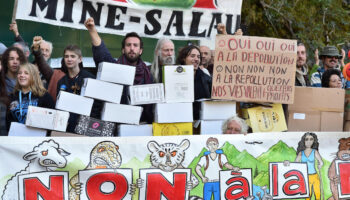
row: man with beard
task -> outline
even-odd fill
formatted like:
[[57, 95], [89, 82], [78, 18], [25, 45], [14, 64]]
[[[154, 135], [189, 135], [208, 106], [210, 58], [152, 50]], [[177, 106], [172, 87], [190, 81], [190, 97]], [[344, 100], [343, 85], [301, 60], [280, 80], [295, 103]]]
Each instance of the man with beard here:
[[153, 62], [151, 66], [151, 73], [153, 77], [154, 82], [161, 83], [162, 81], [162, 75], [161, 70], [164, 65], [171, 65], [175, 63], [174, 43], [170, 40], [165, 38], [161, 39], [159, 39], [155, 48], [154, 57]]
[[[95, 23], [93, 18], [89, 18], [84, 22], [85, 26], [88, 30], [91, 38], [92, 46], [93, 58], [97, 67], [100, 62], [108, 62], [127, 65], [134, 66], [136, 67], [136, 71], [134, 81], [134, 85], [149, 84], [153, 83], [152, 76], [149, 67], [142, 61], [141, 57], [143, 50], [143, 43], [141, 39], [136, 32], [127, 33], [122, 42], [122, 55], [116, 61], [112, 56], [102, 40], [99, 35], [95, 27]], [[152, 105], [143, 105], [143, 112], [141, 118], [141, 122], [153, 123], [153, 118]], [[127, 90], [124, 88], [121, 103], [126, 104], [128, 103], [127, 96]]]
[[318, 67], [317, 72], [312, 73], [311, 78], [311, 86], [314, 87], [321, 87], [321, 82], [322, 76], [325, 71], [329, 69], [337, 69], [338, 63], [339, 60], [342, 59], [342, 55], [339, 54], [338, 49], [334, 46], [325, 46], [322, 50], [319, 56], [319, 59], [321, 59], [323, 64], [323, 68]]
[[99, 35], [95, 27], [94, 18], [88, 18], [84, 23], [89, 32], [91, 38], [92, 44], [93, 59], [94, 59], [96, 66], [101, 62], [110, 62], [120, 64], [135, 66], [136, 68], [136, 72], [134, 81], [134, 85], [147, 84], [151, 84], [152, 82], [150, 70], [142, 60], [141, 57], [143, 50], [143, 43], [141, 39], [136, 32], [127, 33], [122, 42], [122, 55], [116, 61], [112, 56], [102, 40]]
[[295, 86], [310, 86], [310, 82], [308, 76], [308, 67], [306, 64], [307, 55], [305, 45], [302, 43], [298, 43], [297, 46], [297, 56], [296, 69]]

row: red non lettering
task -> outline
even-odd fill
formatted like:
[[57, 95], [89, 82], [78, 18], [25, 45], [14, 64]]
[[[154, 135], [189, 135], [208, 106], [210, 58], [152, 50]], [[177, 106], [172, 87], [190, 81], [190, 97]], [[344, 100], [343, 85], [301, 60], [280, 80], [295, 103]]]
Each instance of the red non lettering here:
[[32, 178], [24, 179], [24, 189], [25, 199], [28, 200], [37, 200], [39, 194], [43, 199], [48, 200], [64, 200], [64, 177], [62, 176], [50, 176], [50, 181], [49, 179], [50, 184], [50, 188], [48, 188], [37, 178]]
[[[93, 175], [89, 178], [86, 184], [86, 189], [88, 198], [91, 200], [109, 200], [122, 199], [126, 196], [128, 189], [128, 183], [126, 178], [122, 174], [118, 173], [101, 173]], [[107, 182], [111, 182], [115, 185], [115, 189], [109, 193], [103, 193], [100, 189], [102, 184]]]
[[147, 179], [146, 200], [150, 200], [161, 199], [161, 196], [164, 195], [166, 199], [171, 200], [184, 200], [186, 195], [186, 182], [187, 174], [185, 173], [174, 173], [173, 175], [174, 180], [174, 184], [171, 184], [162, 174], [158, 173], [153, 173], [155, 174], [147, 174]]

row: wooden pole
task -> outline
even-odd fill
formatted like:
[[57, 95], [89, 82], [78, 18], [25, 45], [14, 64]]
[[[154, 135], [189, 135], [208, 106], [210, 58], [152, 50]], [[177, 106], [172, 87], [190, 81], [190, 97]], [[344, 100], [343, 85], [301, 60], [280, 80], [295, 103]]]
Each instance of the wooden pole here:
[[14, 5], [12, 17], [11, 23], [16, 20], [16, 15], [18, 3], [18, 0], [14, 0]]

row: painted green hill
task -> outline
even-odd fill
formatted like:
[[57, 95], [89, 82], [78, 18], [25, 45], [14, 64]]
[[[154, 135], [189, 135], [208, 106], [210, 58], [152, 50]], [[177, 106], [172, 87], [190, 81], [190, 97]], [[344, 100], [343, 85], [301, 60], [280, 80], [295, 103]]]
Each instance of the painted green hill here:
[[[230, 164], [237, 166], [241, 168], [251, 168], [254, 179], [253, 180], [254, 184], [260, 186], [269, 185], [269, 181], [268, 162], [282, 162], [286, 160], [294, 161], [296, 156], [296, 152], [294, 148], [290, 147], [280, 140], [278, 143], [269, 148], [267, 152], [262, 153], [258, 158], [256, 158], [250, 154], [246, 149], [241, 152], [233, 145], [226, 141], [222, 147], [222, 149]], [[192, 169], [192, 173], [200, 180], [200, 184], [195, 188], [191, 191], [191, 195], [196, 195], [201, 196], [203, 189], [203, 184], [200, 179], [195, 172], [195, 168], [203, 154], [208, 149], [203, 148], [199, 155], [192, 160], [191, 164], [187, 167]]]
[[257, 159], [261, 165], [262, 166], [258, 167], [259, 171], [268, 171], [268, 164], [271, 162], [282, 162], [286, 160], [293, 161], [295, 160], [296, 156], [296, 152], [294, 148], [292, 147], [290, 147], [283, 142], [281, 141], [278, 142], [278, 143], [274, 145], [266, 152], [260, 155]]
[[[237, 148], [233, 145], [228, 142], [225, 142], [222, 148], [224, 152], [224, 153], [229, 160], [230, 161], [231, 161], [230, 158], [234, 158], [238, 156], [241, 152], [237, 150]], [[234, 163], [233, 161], [232, 163]]]
[[252, 173], [254, 174], [256, 169], [256, 166], [259, 166], [260, 164], [257, 159], [250, 154], [245, 150], [244, 150], [235, 158], [230, 158], [231, 161], [231, 159], [236, 160], [232, 163], [237, 163], [237, 165], [241, 168], [250, 168], [252, 169]]
[[[191, 163], [187, 166], [187, 168], [191, 168], [192, 174], [194, 174], [197, 178], [199, 181], [199, 182], [198, 186], [197, 186], [191, 190], [190, 195], [193, 196], [202, 196], [203, 190], [203, 186], [204, 186], [202, 182], [200, 177], [199, 177], [195, 171], [196, 166], [200, 159], [204, 154], [204, 152], [209, 151], [205, 148], [204, 147], [196, 158], [195, 156]], [[204, 171], [202, 168], [202, 173], [204, 173]]]
[[253, 183], [258, 186], [262, 187], [263, 186], [269, 186], [269, 172], [267, 171], [262, 171], [257, 173], [259, 174], [253, 179]]

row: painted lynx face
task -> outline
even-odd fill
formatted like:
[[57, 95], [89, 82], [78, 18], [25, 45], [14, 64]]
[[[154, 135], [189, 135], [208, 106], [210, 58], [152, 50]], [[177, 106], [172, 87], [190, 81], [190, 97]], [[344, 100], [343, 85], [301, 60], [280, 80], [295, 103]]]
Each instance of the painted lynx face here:
[[166, 143], [159, 145], [156, 141], [152, 141], [148, 143], [148, 148], [151, 153], [151, 163], [153, 167], [158, 168], [166, 172], [170, 172], [177, 168], [182, 168], [182, 163], [184, 159], [185, 155], [185, 150], [189, 147], [190, 143], [188, 139], [184, 139], [179, 145], [174, 143]]

